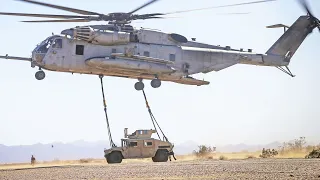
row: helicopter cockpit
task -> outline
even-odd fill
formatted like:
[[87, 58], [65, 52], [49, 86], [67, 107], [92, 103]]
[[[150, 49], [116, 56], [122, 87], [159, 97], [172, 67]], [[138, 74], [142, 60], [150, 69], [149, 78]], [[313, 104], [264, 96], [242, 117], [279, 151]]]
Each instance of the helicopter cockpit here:
[[54, 36], [51, 36], [46, 39], [39, 44], [37, 46], [33, 51], [32, 54], [33, 59], [38, 62], [42, 62], [43, 59], [46, 54], [51, 46], [58, 48], [58, 47], [62, 48], [62, 39], [57, 37], [61, 37], [57, 35], [52, 35]]
[[[47, 38], [47, 39], [43, 41], [35, 48], [34, 52], [37, 53], [43, 54], [47, 53], [49, 48], [50, 48], [51, 45], [56, 45], [57, 43], [58, 42], [54, 41], [57, 37], [61, 37], [57, 35], [54, 35]], [[58, 44], [60, 43], [60, 45], [62, 45], [62, 41], [59, 41]]]

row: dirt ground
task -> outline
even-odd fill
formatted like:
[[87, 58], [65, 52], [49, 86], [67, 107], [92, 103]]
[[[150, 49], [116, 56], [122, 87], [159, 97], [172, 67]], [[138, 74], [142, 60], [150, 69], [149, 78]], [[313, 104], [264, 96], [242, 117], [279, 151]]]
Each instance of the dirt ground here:
[[103, 179], [309, 179], [320, 179], [320, 160], [314, 159], [247, 159], [245, 160], [207, 160], [175, 161], [164, 163], [142, 162], [125, 163], [115, 165], [101, 164], [100, 165], [94, 164], [72, 165], [28, 168], [26, 167], [18, 169], [16, 168], [0, 169], [0, 180], [16, 180], [27, 179], [38, 180], [42, 179], [49, 180], [62, 180]]

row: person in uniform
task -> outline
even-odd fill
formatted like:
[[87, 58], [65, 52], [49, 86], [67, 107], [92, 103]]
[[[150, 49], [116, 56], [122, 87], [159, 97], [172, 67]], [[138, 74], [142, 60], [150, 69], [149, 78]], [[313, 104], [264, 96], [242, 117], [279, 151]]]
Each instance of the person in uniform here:
[[34, 156], [32, 154], [31, 160], [31, 164], [33, 167], [35, 163], [35, 159], [36, 160]]

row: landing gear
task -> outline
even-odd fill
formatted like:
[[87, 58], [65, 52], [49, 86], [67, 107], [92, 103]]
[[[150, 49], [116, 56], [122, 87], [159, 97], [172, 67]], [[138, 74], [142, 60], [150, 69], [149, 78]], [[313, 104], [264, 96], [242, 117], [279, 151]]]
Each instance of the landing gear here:
[[153, 88], [157, 88], [161, 86], [161, 80], [158, 79], [154, 79], [151, 81], [151, 85]]
[[45, 72], [41, 70], [39, 70], [39, 71], [35, 73], [35, 78], [38, 80], [43, 80], [45, 77]]
[[135, 85], [134, 85], [136, 90], [139, 91], [143, 90], [144, 88], [144, 83], [141, 81], [143, 80], [140, 81], [135, 83]]
[[[138, 80], [140, 81], [136, 82], [134, 86], [137, 91], [145, 90], [144, 89], [144, 83], [141, 81], [143, 80], [139, 78]], [[151, 86], [154, 88], [159, 88], [161, 85], [161, 80], [157, 78], [153, 79], [151, 82]]]

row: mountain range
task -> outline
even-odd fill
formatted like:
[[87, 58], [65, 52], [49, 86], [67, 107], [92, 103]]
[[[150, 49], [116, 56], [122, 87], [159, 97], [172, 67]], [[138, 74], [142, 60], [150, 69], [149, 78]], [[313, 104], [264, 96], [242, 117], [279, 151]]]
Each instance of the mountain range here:
[[[30, 162], [31, 155], [35, 156], [37, 160], [41, 161], [64, 160], [78, 160], [84, 158], [92, 158], [103, 159], [103, 151], [105, 148], [109, 148], [107, 141], [88, 142], [80, 140], [81, 141], [77, 141], [69, 143], [63, 143], [57, 142], [49, 144], [41, 144], [41, 143], [30, 145], [10, 146], [0, 145], [0, 164], [11, 163], [19, 163]], [[225, 152], [258, 151], [264, 148], [277, 148], [282, 144], [278, 142], [274, 142], [269, 144], [263, 145], [250, 145], [242, 144], [219, 146], [215, 148], [219, 152]], [[199, 144], [192, 141], [188, 141], [183, 143], [179, 144], [174, 147], [175, 154], [180, 155], [189, 154], [196, 150]]]

